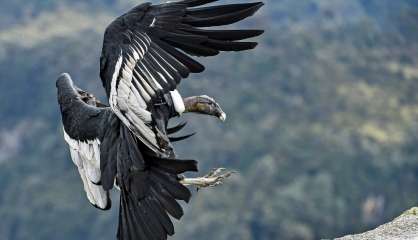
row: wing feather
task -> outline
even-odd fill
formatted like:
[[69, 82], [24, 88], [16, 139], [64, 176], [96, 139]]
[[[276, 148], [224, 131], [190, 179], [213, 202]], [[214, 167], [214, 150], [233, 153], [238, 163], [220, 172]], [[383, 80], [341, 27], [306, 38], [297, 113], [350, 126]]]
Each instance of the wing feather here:
[[96, 139], [92, 141], [84, 142], [73, 139], [64, 131], [64, 138], [68, 145], [69, 145], [71, 158], [78, 169], [78, 171], [82, 180], [85, 192], [90, 203], [96, 207], [104, 210], [110, 208], [110, 201], [109, 197], [108, 192], [104, 190], [100, 183], [101, 178], [100, 165], [100, 151], [98, 151], [100, 145], [100, 141]]
[[[183, 210], [178, 200], [189, 201], [191, 194], [189, 190], [179, 183], [178, 174], [196, 169], [193, 161], [166, 160], [174, 155], [167, 133], [174, 133], [183, 128], [184, 123], [166, 131], [167, 122], [172, 112], [184, 112], [184, 104], [176, 89], [179, 84], [192, 73], [200, 73], [206, 68], [192, 57], [197, 56], [214, 56], [223, 51], [241, 51], [254, 48], [257, 44], [253, 42], [240, 41], [263, 34], [261, 30], [242, 30], [204, 29], [200, 28], [225, 25], [237, 22], [252, 15], [261, 7], [263, 3], [237, 4], [204, 7], [200, 6], [217, 0], [184, 0], [156, 5], [146, 3], [138, 6], [114, 21], [108, 26], [105, 33], [101, 61], [100, 74], [108, 96], [111, 110], [121, 120], [119, 141], [117, 145], [117, 161], [101, 163], [102, 168], [107, 177], [103, 179], [106, 189], [110, 188], [112, 177], [116, 177], [121, 190], [121, 204], [118, 233], [118, 239], [166, 239], [168, 235], [174, 235], [174, 229], [169, 215], [179, 220], [183, 215]], [[146, 147], [146, 159], [141, 155], [143, 151], [137, 150], [138, 146]], [[185, 136], [171, 139], [176, 141], [189, 137]], [[117, 164], [117, 174], [114, 169]], [[107, 151], [101, 147], [102, 152]], [[107, 161], [112, 160], [107, 156]]]
[[220, 30], [212, 29], [208, 30], [199, 28], [218, 26], [234, 23], [253, 15], [263, 4], [261, 2], [240, 4], [234, 4], [204, 7], [197, 7], [214, 1], [194, 0], [188, 1], [171, 2], [158, 5], [142, 4], [117, 19], [108, 26], [105, 34], [102, 54], [101, 69], [102, 80], [106, 88], [112, 110], [133, 133], [149, 148], [158, 155], [166, 157], [171, 150], [169, 140], [160, 134], [166, 131], [154, 122], [162, 122], [153, 116], [155, 106], [165, 102], [164, 95], [176, 89], [182, 79], [187, 78], [190, 73], [196, 73], [204, 71], [204, 66], [190, 56], [216, 56], [222, 51], [241, 51], [254, 48], [257, 44], [253, 42], [239, 42], [242, 40], [260, 35], [263, 31], [257, 30]]
[[[102, 177], [101, 170], [101, 154], [100, 147], [101, 143], [99, 139], [104, 127], [103, 125], [113, 114], [108, 108], [100, 108], [89, 105], [81, 100], [81, 95], [73, 84], [69, 74], [64, 74], [57, 80], [58, 98], [62, 115], [64, 138], [68, 145], [70, 150], [71, 159], [77, 167], [88, 199], [94, 206], [100, 209], [106, 210], [110, 208], [111, 202], [108, 193], [101, 184]], [[87, 95], [88, 98], [93, 95]]]

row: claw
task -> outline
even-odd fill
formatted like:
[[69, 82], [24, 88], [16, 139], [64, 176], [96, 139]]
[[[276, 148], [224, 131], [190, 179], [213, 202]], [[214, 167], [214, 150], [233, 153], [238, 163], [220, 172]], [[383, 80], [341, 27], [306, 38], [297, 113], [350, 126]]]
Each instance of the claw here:
[[214, 187], [218, 186], [223, 184], [226, 179], [232, 176], [232, 175], [237, 172], [232, 171], [228, 171], [224, 168], [217, 168], [219, 169], [214, 169], [209, 172], [208, 174], [203, 177], [199, 178], [185, 178], [180, 180], [181, 183], [186, 186], [196, 186], [198, 191], [203, 188]]
[[220, 168], [216, 169], [212, 169], [207, 175], [203, 176], [207, 178], [213, 177], [220, 174], [221, 173], [227, 169], [224, 168]]
[[225, 169], [223, 168], [217, 168], [219, 169], [213, 168], [215, 169], [212, 169], [209, 173], [204, 176], [205, 177], [210, 177], [214, 175], [221, 170], [222, 171]]

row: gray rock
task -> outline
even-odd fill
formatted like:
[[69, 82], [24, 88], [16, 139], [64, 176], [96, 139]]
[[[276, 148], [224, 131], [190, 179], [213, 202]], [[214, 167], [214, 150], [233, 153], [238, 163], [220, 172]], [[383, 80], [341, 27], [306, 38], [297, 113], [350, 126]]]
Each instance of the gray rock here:
[[418, 206], [405, 212], [400, 216], [388, 223], [380, 226], [375, 229], [361, 234], [351, 235], [346, 236], [341, 238], [337, 238], [337, 240], [375, 240], [401, 240], [418, 239]]

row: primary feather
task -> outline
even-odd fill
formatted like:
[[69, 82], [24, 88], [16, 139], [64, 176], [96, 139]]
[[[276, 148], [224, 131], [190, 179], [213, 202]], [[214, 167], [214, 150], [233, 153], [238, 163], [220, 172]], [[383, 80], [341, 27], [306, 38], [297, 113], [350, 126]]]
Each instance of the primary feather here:
[[[211, 27], [231, 24], [253, 15], [263, 4], [262, 2], [193, 8], [212, 1], [181, 1], [155, 5], [144, 3], [118, 18], [109, 25], [105, 33], [101, 60], [101, 77], [109, 98], [111, 108], [127, 127], [149, 148], [157, 155], [165, 156], [172, 150], [167, 138], [158, 138], [157, 133], [147, 128], [147, 124], [152, 116], [152, 109], [155, 104], [165, 101], [163, 95], [176, 89], [182, 79], [187, 78], [190, 73], [196, 73], [204, 71], [204, 66], [192, 57], [197, 56], [213, 56], [218, 54], [222, 51], [240, 51], [252, 49], [256, 46], [257, 42], [246, 42], [241, 40], [257, 36], [264, 32], [260, 30], [220, 30], [212, 29], [208, 30], [200, 27]], [[158, 130], [163, 131], [160, 125]]]

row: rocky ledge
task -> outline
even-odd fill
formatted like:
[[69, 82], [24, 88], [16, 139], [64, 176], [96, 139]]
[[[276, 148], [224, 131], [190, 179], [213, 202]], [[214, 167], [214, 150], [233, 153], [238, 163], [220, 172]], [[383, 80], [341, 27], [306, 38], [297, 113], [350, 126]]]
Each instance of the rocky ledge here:
[[418, 240], [418, 206], [405, 212], [400, 216], [390, 222], [380, 226], [373, 230], [364, 233], [353, 235], [349, 235], [341, 238], [337, 238], [337, 240], [399, 240]]

